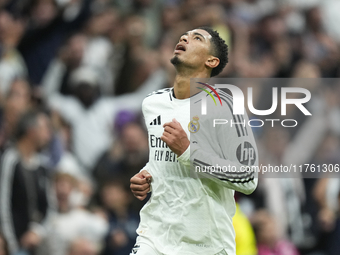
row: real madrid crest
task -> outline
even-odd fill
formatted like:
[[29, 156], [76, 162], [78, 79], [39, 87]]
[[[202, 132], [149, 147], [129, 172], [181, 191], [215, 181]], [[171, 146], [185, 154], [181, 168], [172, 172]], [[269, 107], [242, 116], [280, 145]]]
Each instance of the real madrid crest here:
[[194, 116], [192, 120], [189, 122], [188, 127], [189, 132], [194, 133], [195, 133], [199, 130], [200, 126], [199, 121], [198, 123], [199, 118], [198, 116]]

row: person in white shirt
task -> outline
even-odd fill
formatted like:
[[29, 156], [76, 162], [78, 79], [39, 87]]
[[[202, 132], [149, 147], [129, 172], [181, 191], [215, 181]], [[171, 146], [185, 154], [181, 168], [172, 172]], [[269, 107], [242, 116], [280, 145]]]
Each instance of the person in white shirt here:
[[146, 95], [156, 89], [162, 88], [165, 83], [165, 76], [163, 70], [159, 69], [152, 74], [135, 92], [113, 97], [103, 97], [99, 96], [99, 75], [92, 67], [86, 66], [82, 66], [71, 73], [69, 82], [75, 92], [73, 96], [65, 96], [59, 93], [58, 81], [61, 77], [57, 75], [63, 67], [61, 63], [56, 63], [52, 71], [56, 73], [55, 75], [49, 75], [47, 80], [44, 81], [44, 90], [47, 100], [48, 105], [54, 110], [58, 112], [72, 127], [72, 148], [77, 159], [87, 172], [87, 174], [91, 174], [92, 169], [99, 158], [111, 145], [115, 138], [115, 134], [112, 133], [115, 117], [120, 111], [125, 110], [135, 112], [139, 112], [141, 103]]
[[[220, 89], [217, 92], [222, 105], [218, 108], [210, 97], [206, 97], [208, 115], [201, 115], [199, 107], [203, 97], [209, 95], [200, 90], [206, 86], [195, 83], [195, 87], [190, 85], [190, 78], [207, 78], [218, 75], [228, 62], [228, 48], [217, 32], [205, 27], [183, 33], [176, 47], [171, 62], [175, 67], [177, 72], [174, 87], [156, 91], [144, 99], [142, 107], [149, 138], [149, 162], [140, 172], [131, 178], [131, 190], [138, 199], [143, 200], [149, 191], [152, 191], [151, 197], [140, 212], [141, 221], [137, 230], [138, 237], [131, 254], [144, 255], [178, 254], [183, 255], [209, 255], [222, 254], [235, 255], [235, 233], [231, 222], [236, 209], [234, 197], [235, 190], [247, 194], [253, 193], [257, 185], [257, 173], [251, 170], [258, 166], [257, 150], [252, 131], [248, 126], [240, 124], [213, 126], [213, 119], [233, 119], [234, 123], [248, 121], [247, 115], [232, 115], [232, 97]], [[218, 166], [222, 169], [236, 169], [234, 170], [213, 171], [212, 166]], [[215, 90], [208, 85], [211, 93]]]

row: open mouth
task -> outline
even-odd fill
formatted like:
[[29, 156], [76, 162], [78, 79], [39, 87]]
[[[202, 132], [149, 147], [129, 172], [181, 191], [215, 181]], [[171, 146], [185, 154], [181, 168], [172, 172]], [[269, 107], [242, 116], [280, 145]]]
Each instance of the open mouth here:
[[186, 51], [186, 50], [185, 46], [184, 46], [180, 44], [178, 44], [175, 49], [175, 50], [182, 51]]

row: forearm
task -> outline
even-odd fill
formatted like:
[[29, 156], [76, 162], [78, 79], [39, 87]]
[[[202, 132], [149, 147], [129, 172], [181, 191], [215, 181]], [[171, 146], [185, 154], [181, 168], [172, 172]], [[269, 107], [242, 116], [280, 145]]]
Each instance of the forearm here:
[[57, 59], [56, 59], [51, 62], [51, 63], [42, 81], [43, 90], [45, 95], [48, 99], [52, 96], [59, 93], [60, 85], [61, 85], [64, 74], [66, 72], [66, 68], [65, 64], [61, 61]]
[[180, 163], [186, 165], [192, 171], [194, 175], [198, 174], [204, 178], [212, 178], [216, 182], [221, 185], [226, 187], [243, 193], [248, 194], [252, 193], [255, 189], [257, 185], [257, 175], [255, 170], [257, 163], [249, 167], [240, 163], [236, 160], [225, 159], [214, 154], [206, 151], [194, 144], [188, 147], [188, 148], [178, 159]]

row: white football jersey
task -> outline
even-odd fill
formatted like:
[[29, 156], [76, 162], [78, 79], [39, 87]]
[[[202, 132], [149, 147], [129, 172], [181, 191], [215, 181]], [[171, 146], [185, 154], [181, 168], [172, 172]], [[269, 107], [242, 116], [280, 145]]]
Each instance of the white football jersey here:
[[[174, 97], [173, 88], [167, 88], [152, 93], [144, 99], [142, 108], [148, 132], [150, 154], [149, 161], [145, 168], [152, 176], [151, 187], [152, 191], [151, 198], [140, 211], [141, 221], [137, 231], [138, 235], [149, 240], [160, 253], [175, 255], [212, 255], [224, 250], [229, 255], [235, 255], [235, 235], [232, 220], [235, 210], [234, 190], [247, 194], [251, 193], [257, 186], [257, 174], [253, 172], [210, 171], [203, 172], [211, 166], [231, 166], [238, 169], [244, 166], [258, 166], [258, 155], [251, 128], [247, 126], [248, 119], [246, 115], [232, 115], [232, 98], [223, 91], [217, 90], [222, 102], [222, 106], [214, 104], [213, 99], [207, 94], [207, 103], [208, 115], [201, 115], [201, 107], [193, 107], [194, 103], [199, 105], [204, 92], [199, 93], [188, 99], [179, 100]], [[170, 122], [174, 118], [179, 122], [190, 140], [190, 147], [178, 158], [160, 138], [164, 130], [163, 123]], [[221, 119], [228, 120], [228, 124], [212, 126], [213, 119]], [[233, 122], [232, 127], [229, 122]]]

